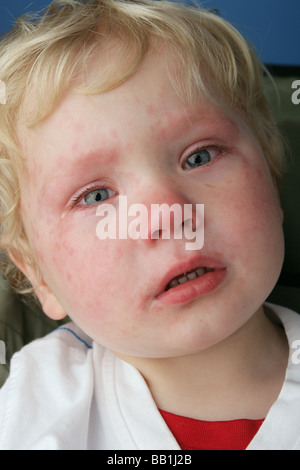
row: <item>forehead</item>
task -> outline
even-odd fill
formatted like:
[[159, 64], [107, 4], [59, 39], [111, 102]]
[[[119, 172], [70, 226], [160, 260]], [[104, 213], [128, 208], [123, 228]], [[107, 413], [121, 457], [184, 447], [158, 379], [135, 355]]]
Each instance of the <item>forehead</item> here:
[[[199, 134], [226, 136], [232, 135], [238, 132], [237, 124], [232, 117], [224, 115], [220, 111], [202, 103], [198, 106], [188, 107], [164, 98], [153, 101], [149, 95], [149, 100], [144, 101], [140, 95], [135, 103], [122, 103], [115, 97], [116, 104], [112, 93], [111, 98], [94, 102], [93, 98], [78, 96], [70, 96], [46, 123], [34, 129], [28, 130], [23, 127], [19, 132], [26, 168], [33, 166], [37, 169], [36, 173], [41, 175], [43, 166], [53, 170], [57, 175], [75, 164], [78, 169], [85, 169], [88, 161], [93, 159], [97, 156], [102, 163], [116, 164], [121, 152], [130, 152], [132, 145], [136, 146], [148, 144], [155, 151], [168, 142], [179, 141], [187, 136], [194, 138]], [[125, 101], [129, 98], [125, 93]]]
[[[236, 130], [234, 114], [226, 113], [201, 99], [193, 104], [186, 103], [177, 93], [170, 82], [166, 58], [167, 50], [156, 50], [148, 53], [140, 69], [132, 76], [119, 86], [105, 93], [87, 96], [74, 91], [69, 92], [49, 118], [31, 130], [26, 128], [24, 118], [34, 111], [34, 97], [29, 93], [27, 97], [27, 109], [19, 123], [18, 132], [27, 168], [34, 167], [32, 174], [42, 175], [44, 167], [48, 167], [50, 172], [60, 173], [76, 162], [77, 168], [85, 168], [87, 161], [95, 155], [101, 156], [101, 161], [116, 159], [119, 153], [114, 151], [116, 147], [130, 145], [130, 137], [134, 136], [135, 141], [143, 140], [146, 134], [155, 138], [151, 145], [160, 144], [159, 140], [175, 139], [180, 133], [198, 123], [211, 129], [216, 129], [221, 126], [228, 132]], [[100, 60], [94, 63], [86, 80], [92, 82], [102, 65]]]

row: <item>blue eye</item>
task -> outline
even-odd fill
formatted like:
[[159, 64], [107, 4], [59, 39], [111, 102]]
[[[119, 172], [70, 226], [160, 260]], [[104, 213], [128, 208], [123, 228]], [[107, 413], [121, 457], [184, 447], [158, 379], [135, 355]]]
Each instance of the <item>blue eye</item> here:
[[202, 166], [208, 163], [213, 159], [214, 155], [210, 154], [218, 151], [214, 150], [200, 149], [191, 155], [185, 160], [184, 167], [187, 168], [193, 168], [197, 167]]
[[111, 196], [109, 190], [105, 188], [100, 188], [91, 191], [85, 195], [83, 199], [86, 205], [93, 205], [98, 204], [110, 198]]

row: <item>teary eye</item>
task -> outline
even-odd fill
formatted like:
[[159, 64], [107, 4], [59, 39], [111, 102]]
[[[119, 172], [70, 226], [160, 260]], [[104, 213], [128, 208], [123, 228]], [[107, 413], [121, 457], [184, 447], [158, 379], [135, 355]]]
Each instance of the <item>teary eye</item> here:
[[110, 198], [114, 196], [116, 192], [106, 187], [102, 187], [97, 184], [96, 185], [87, 187], [85, 189], [81, 190], [76, 194], [73, 197], [70, 202], [71, 207], [79, 206], [86, 207], [100, 204]]

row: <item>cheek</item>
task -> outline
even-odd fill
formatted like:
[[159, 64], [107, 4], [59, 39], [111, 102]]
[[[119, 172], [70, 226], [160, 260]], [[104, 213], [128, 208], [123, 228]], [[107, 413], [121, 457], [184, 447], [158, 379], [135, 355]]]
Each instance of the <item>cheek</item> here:
[[245, 163], [243, 167], [243, 171], [241, 177], [242, 184], [240, 190], [240, 211], [244, 213], [244, 219], [248, 228], [249, 234], [254, 231], [265, 236], [268, 240], [272, 234], [282, 230], [281, 223], [280, 209], [279, 202], [276, 196], [271, 177], [267, 169], [263, 168], [251, 168], [249, 164]]
[[116, 298], [117, 289], [122, 288], [122, 284], [124, 275], [120, 276], [120, 264], [122, 264], [123, 250], [117, 240], [100, 240], [88, 230], [73, 229], [65, 227], [55, 238], [47, 240], [43, 247], [39, 246], [39, 252], [46, 253], [42, 269], [45, 281], [49, 286], [69, 314], [82, 315], [87, 314], [91, 316], [106, 312], [112, 308], [112, 299]]
[[279, 202], [276, 195], [269, 172], [263, 166], [254, 168], [247, 163], [244, 163], [236, 183], [232, 187], [231, 196], [227, 199], [228, 211], [228, 232], [230, 234], [229, 244], [232, 257], [238, 256], [240, 265], [246, 268], [245, 272], [252, 270], [257, 273], [258, 280], [260, 272], [262, 277], [269, 278], [271, 284], [276, 281], [281, 269], [284, 255], [284, 243]]

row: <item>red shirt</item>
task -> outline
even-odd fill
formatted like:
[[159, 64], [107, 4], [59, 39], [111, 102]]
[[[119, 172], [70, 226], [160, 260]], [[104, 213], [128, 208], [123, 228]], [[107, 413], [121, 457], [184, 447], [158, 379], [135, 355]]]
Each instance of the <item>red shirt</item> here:
[[203, 421], [175, 415], [171, 413], [159, 410], [169, 428], [182, 450], [245, 450], [259, 429], [264, 420], [254, 420], [242, 419], [230, 421]]

